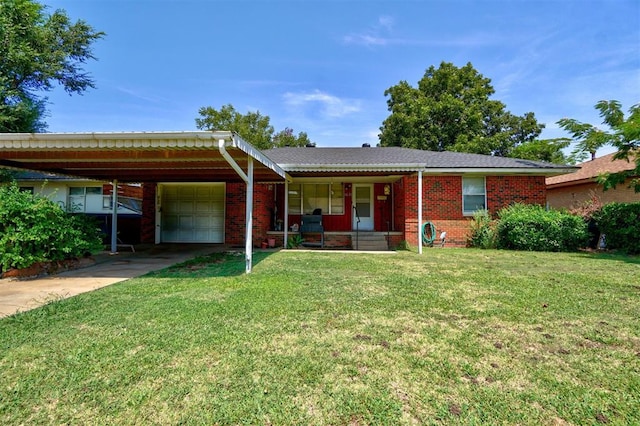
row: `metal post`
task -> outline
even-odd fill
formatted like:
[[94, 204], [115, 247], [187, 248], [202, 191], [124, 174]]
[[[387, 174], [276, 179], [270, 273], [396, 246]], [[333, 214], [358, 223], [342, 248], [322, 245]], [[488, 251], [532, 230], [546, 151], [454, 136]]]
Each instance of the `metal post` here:
[[284, 219], [283, 224], [284, 228], [283, 239], [283, 244], [284, 248], [288, 248], [288, 232], [289, 226], [288, 217], [289, 213], [288, 209], [289, 189], [288, 191], [289, 183], [285, 178], [284, 189]]
[[248, 162], [248, 166], [247, 175], [248, 179], [247, 183], [246, 202], [246, 244], [245, 248], [246, 268], [246, 273], [250, 273], [252, 268], [252, 253], [253, 249], [252, 244], [252, 226], [253, 204], [254, 176], [253, 169], [254, 169], [253, 158], [249, 155], [247, 156]]
[[117, 219], [118, 197], [118, 181], [114, 180], [112, 183], [112, 216], [111, 239], [111, 254], [117, 254]]
[[421, 233], [422, 229], [422, 217], [423, 203], [422, 188], [423, 184], [422, 179], [422, 172], [421, 169], [418, 173], [418, 232], [418, 250], [419, 254], [422, 254], [422, 237]]

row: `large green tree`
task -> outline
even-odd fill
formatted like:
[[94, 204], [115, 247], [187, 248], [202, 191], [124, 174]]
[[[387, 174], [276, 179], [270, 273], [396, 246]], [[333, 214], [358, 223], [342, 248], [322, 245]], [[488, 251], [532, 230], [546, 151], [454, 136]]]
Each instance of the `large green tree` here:
[[199, 111], [200, 118], [196, 118], [196, 125], [198, 129], [207, 130], [220, 130], [233, 131], [237, 133], [244, 139], [259, 149], [264, 150], [276, 147], [293, 146], [305, 146], [311, 142], [305, 132], [301, 132], [296, 136], [291, 128], [286, 128], [279, 132], [275, 133], [274, 128], [270, 123], [270, 118], [261, 114], [259, 111], [242, 114], [236, 111], [231, 104], [223, 105], [219, 110], [209, 106], [200, 108]]
[[504, 103], [489, 98], [495, 92], [490, 80], [482, 75], [469, 63], [460, 68], [451, 63], [442, 62], [438, 69], [433, 66], [429, 67], [416, 87], [402, 81], [386, 90], [385, 94], [390, 115], [384, 120], [379, 137], [382, 146], [398, 146], [437, 151], [455, 151], [504, 156], [510, 156], [516, 146], [534, 141], [545, 126], [537, 122], [534, 114], [529, 112], [522, 116], [517, 116], [506, 111]]
[[57, 10], [50, 15], [46, 13], [46, 7], [35, 0], [0, 0], [0, 132], [33, 132], [42, 131], [46, 128], [45, 119], [47, 98], [39, 95], [54, 88], [56, 84], [61, 86], [70, 94], [79, 94], [90, 88], [95, 88], [93, 79], [83, 70], [83, 64], [90, 59], [95, 59], [90, 48], [94, 42], [104, 36], [104, 33], [96, 31], [81, 19], [73, 24], [63, 10]]

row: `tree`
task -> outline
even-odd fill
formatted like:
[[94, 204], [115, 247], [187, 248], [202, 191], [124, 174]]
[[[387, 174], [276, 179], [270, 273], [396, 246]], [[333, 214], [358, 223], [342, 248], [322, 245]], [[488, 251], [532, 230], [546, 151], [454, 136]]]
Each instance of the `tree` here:
[[[572, 139], [577, 143], [572, 153], [576, 157], [578, 161], [583, 161], [588, 153], [593, 161], [596, 157], [597, 150], [612, 143], [612, 135], [590, 124], [581, 122], [574, 119], [564, 118], [556, 122], [560, 127], [571, 134]], [[617, 102], [617, 112], [613, 111], [607, 113], [613, 121], [620, 118], [617, 114], [620, 106]], [[602, 110], [600, 115], [604, 118]], [[597, 105], [596, 108], [600, 109]]]
[[286, 127], [285, 129], [275, 134], [272, 139], [272, 143], [273, 147], [303, 147], [313, 143], [308, 137], [307, 132], [299, 132], [297, 136], [294, 136], [293, 129]]
[[0, 5], [0, 132], [35, 132], [42, 131], [47, 127], [43, 119], [45, 115], [47, 98], [36, 94], [52, 90], [56, 84], [60, 85], [70, 94], [80, 94], [89, 88], [95, 88], [93, 79], [81, 67], [88, 59], [94, 59], [91, 48], [93, 43], [104, 36], [104, 32], [98, 32], [82, 20], [72, 23], [64, 11], [58, 9], [51, 15], [45, 14], [45, 6], [34, 0], [1, 0]]
[[571, 144], [571, 139], [565, 138], [557, 138], [555, 139], [536, 140], [518, 145], [511, 152], [511, 157], [516, 158], [540, 161], [544, 161], [557, 164], [574, 164], [576, 160], [572, 157], [567, 157], [562, 150], [566, 148]]
[[270, 117], [261, 115], [259, 111], [242, 114], [236, 111], [232, 104], [226, 104], [219, 110], [210, 107], [203, 107], [199, 109], [199, 114], [202, 118], [196, 118], [196, 125], [198, 129], [207, 130], [222, 130], [233, 131], [237, 133], [244, 139], [260, 150], [264, 150], [276, 147], [291, 146], [305, 146], [311, 142], [305, 132], [301, 132], [295, 137], [293, 130], [288, 127], [281, 131], [274, 134], [274, 129], [270, 122]]
[[0, 184], [1, 184], [9, 182], [14, 182], [15, 180], [15, 173], [13, 170], [1, 167], [0, 168]]
[[607, 142], [617, 149], [614, 159], [630, 161], [635, 161], [635, 169], [614, 173], [606, 173], [598, 179], [604, 186], [605, 190], [613, 188], [620, 184], [623, 184], [628, 178], [632, 178], [629, 186], [634, 188], [635, 192], [640, 192], [640, 104], [636, 104], [629, 109], [629, 116], [625, 119], [620, 102], [614, 100], [608, 101], [603, 100], [597, 103], [595, 107], [599, 110], [604, 123], [610, 127], [611, 131], [605, 133]]
[[534, 141], [545, 126], [538, 123], [534, 114], [530, 112], [521, 117], [506, 111], [503, 102], [489, 99], [494, 92], [490, 79], [483, 76], [469, 63], [460, 69], [451, 63], [442, 62], [437, 70], [433, 65], [427, 69], [416, 89], [403, 80], [385, 91], [388, 108], [391, 113], [383, 123], [379, 137], [381, 146], [398, 146], [437, 151], [454, 151], [505, 156], [511, 156], [513, 149], [520, 145]]

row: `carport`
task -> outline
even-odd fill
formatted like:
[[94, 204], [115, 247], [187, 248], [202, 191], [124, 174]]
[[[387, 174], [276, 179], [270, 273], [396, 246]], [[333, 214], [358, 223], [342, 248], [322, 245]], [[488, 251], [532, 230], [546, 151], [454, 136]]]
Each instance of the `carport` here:
[[[198, 131], [194, 132], [144, 132], [0, 134], [0, 165], [14, 168], [48, 172], [112, 182], [115, 189], [119, 183], [172, 182], [242, 182], [246, 184], [245, 248], [246, 272], [250, 272], [252, 265], [252, 245], [253, 190], [254, 183], [290, 181], [283, 169], [235, 133], [224, 131]], [[114, 190], [113, 211], [114, 215], [111, 246], [113, 253], [117, 248], [117, 190]]]

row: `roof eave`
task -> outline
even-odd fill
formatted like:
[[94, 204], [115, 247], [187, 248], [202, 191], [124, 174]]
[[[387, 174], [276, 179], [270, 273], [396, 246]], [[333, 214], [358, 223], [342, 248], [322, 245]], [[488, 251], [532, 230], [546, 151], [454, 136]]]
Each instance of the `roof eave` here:
[[427, 167], [422, 170], [424, 174], [482, 174], [519, 175], [529, 175], [552, 176], [574, 172], [575, 168], [516, 168], [493, 167], [471, 168], [466, 167], [452, 168], [433, 168]]

